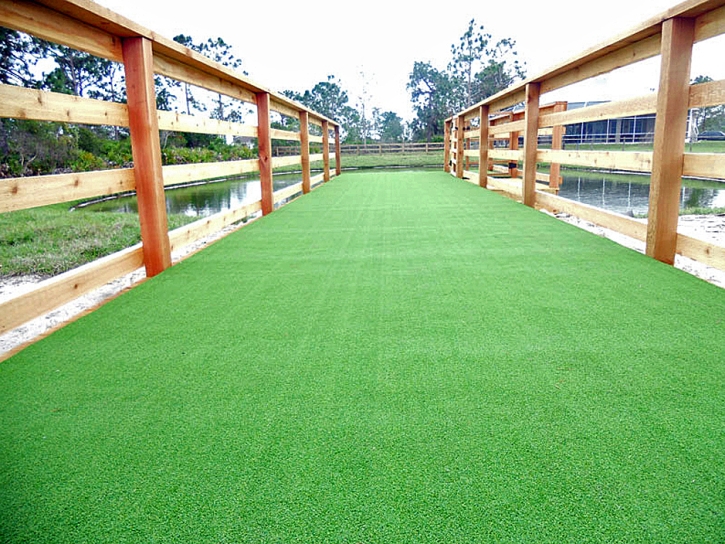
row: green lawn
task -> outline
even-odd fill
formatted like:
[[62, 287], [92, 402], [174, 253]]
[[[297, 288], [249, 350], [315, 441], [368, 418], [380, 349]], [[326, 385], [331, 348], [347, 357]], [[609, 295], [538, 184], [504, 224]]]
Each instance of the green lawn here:
[[359, 543], [570, 542], [719, 542], [725, 531], [725, 291], [668, 266], [440, 172], [420, 173], [346, 173], [310, 194], [235, 233], [0, 364], [0, 542], [136, 543], [141, 542]]

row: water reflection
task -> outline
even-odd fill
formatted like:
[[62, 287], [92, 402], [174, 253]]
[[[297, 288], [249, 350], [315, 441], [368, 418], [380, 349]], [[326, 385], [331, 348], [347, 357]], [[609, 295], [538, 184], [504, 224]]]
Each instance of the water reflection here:
[[[644, 175], [641, 180], [634, 180], [623, 181], [615, 177], [595, 174], [585, 175], [568, 175], [564, 173], [559, 196], [597, 207], [621, 213], [644, 214], [648, 213], [649, 193], [649, 178]], [[725, 183], [684, 180], [681, 192], [680, 202], [681, 208], [691, 208], [695, 207], [710, 208], [725, 206]]]
[[[202, 183], [196, 185], [173, 189], [167, 189], [165, 194], [167, 214], [183, 214], [187, 216], [201, 218], [257, 201], [261, 198], [261, 188], [259, 179], [239, 178], [216, 182]], [[139, 208], [135, 195], [113, 199], [89, 205], [85, 209], [95, 211], [137, 213]], [[300, 175], [291, 174], [274, 176], [274, 191], [278, 190], [302, 181]]]

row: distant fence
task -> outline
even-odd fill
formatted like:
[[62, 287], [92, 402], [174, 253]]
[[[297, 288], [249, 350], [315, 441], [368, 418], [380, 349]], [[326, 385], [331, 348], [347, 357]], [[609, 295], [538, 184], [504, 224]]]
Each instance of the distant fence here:
[[[342, 155], [361, 155], [405, 153], [425, 153], [440, 152], [444, 150], [444, 142], [395, 142], [391, 143], [344, 144], [339, 147]], [[279, 146], [274, 148], [274, 153], [279, 156], [294, 155], [300, 150], [295, 146]]]
[[[129, 191], [137, 192], [142, 242], [138, 245], [43, 282], [32, 292], [0, 304], [0, 334], [10, 330], [120, 276], [145, 266], [147, 276], [153, 276], [171, 266], [171, 251], [261, 211], [265, 215], [272, 212], [276, 203], [300, 193], [308, 193], [312, 187], [331, 178], [330, 161], [336, 159], [335, 173], [340, 174], [339, 127], [335, 122], [259, 85], [244, 77], [171, 40], [166, 39], [94, 3], [83, 0], [3, 0], [0, 4], [0, 25], [122, 64], [125, 71], [128, 103], [107, 102], [0, 84], [0, 117], [83, 124], [129, 127], [134, 168], [67, 174], [4, 179], [0, 180], [0, 213]], [[165, 186], [217, 177], [237, 175], [259, 171], [262, 197], [259, 201], [206, 218], [168, 233], [164, 190]], [[157, 110], [154, 83], [155, 73], [254, 105], [257, 111], [257, 126]], [[256, 159], [211, 163], [162, 166], [159, 130], [257, 138], [259, 151]], [[273, 168], [299, 164], [302, 171], [302, 183], [273, 193]], [[300, 132], [271, 129], [270, 111], [299, 120]], [[295, 157], [272, 158], [272, 139], [299, 142]], [[310, 173], [310, 161], [323, 160], [323, 173], [313, 178]], [[321, 153], [310, 154], [310, 143], [321, 149]], [[317, 126], [317, 135], [310, 133], [310, 126]], [[335, 151], [329, 149], [334, 138]]]
[[[500, 190], [521, 200], [528, 206], [569, 213], [646, 242], [646, 254], [671, 265], [677, 253], [725, 270], [725, 248], [677, 233], [681, 179], [683, 175], [704, 178], [725, 179], [725, 153], [684, 153], [689, 109], [725, 104], [725, 80], [689, 85], [693, 44], [725, 33], [725, 0], [689, 0], [643, 23], [630, 32], [589, 50], [541, 75], [527, 79], [447, 119], [445, 125], [445, 170], [485, 187]], [[537, 163], [549, 163], [552, 175], [560, 164], [651, 173], [649, 214], [646, 225], [626, 216], [594, 208], [547, 193], [538, 184]], [[565, 106], [539, 104], [541, 95], [659, 55], [661, 59], [660, 85], [657, 93], [621, 101], [597, 104], [567, 111]], [[655, 114], [653, 152], [564, 150], [562, 136], [564, 125]], [[507, 163], [510, 180], [485, 174], [486, 170], [496, 167], [495, 162]], [[552, 134], [551, 149], [539, 148], [539, 137], [543, 134]], [[508, 139], [508, 150], [494, 145], [496, 139]], [[508, 110], [521, 102], [525, 108], [515, 113]], [[471, 164], [478, 164], [482, 173], [469, 170]], [[520, 161], [523, 165], [522, 178], [517, 177]], [[519, 149], [519, 135], [523, 137], [523, 146]]]

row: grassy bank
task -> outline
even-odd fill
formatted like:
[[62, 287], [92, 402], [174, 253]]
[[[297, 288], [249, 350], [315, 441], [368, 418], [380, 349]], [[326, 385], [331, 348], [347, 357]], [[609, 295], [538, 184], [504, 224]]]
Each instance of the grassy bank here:
[[[140, 228], [137, 214], [98, 212], [78, 210], [70, 212], [68, 203], [0, 214], [0, 276], [32, 275], [53, 276], [138, 243], [140, 239]], [[169, 215], [169, 229], [176, 228], [197, 219], [181, 215]]]

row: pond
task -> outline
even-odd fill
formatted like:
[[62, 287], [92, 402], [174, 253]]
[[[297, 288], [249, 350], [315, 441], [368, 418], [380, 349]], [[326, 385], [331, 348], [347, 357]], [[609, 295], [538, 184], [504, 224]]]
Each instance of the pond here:
[[[646, 214], [648, 210], [649, 186], [649, 177], [636, 175], [602, 174], [568, 170], [562, 170], [563, 181], [559, 193], [562, 197], [619, 213]], [[201, 218], [259, 200], [261, 196], [259, 179], [248, 178], [232, 178], [221, 181], [205, 182], [166, 191], [167, 213]], [[725, 183], [684, 179], [681, 194], [681, 208], [691, 207], [712, 208], [725, 207]], [[137, 213], [137, 197], [130, 195], [81, 206], [86, 210]], [[274, 191], [301, 182], [301, 174], [285, 174], [274, 176]]]
[[[643, 215], [648, 213], [649, 191], [650, 176], [606, 174], [569, 171], [562, 169], [563, 181], [560, 188], [559, 196], [600, 208], [625, 214]], [[725, 208], [725, 182], [683, 179], [680, 197], [680, 208]]]
[[[167, 189], [165, 193], [167, 214], [181, 214], [191, 217], [203, 218], [225, 210], [233, 209], [245, 204], [255, 202], [261, 198], [261, 188], [259, 178], [239, 177], [216, 181], [202, 182], [177, 188]], [[138, 213], [138, 208], [136, 195], [128, 195], [101, 201], [83, 204], [77, 207], [91, 211]], [[302, 182], [301, 174], [274, 175], [274, 191]]]

